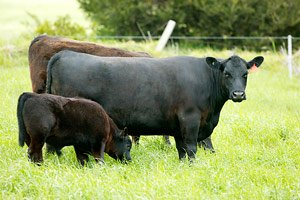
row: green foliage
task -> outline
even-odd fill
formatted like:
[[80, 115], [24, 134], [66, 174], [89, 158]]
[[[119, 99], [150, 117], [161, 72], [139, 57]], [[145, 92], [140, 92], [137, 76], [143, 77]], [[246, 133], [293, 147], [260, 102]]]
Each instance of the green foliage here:
[[69, 37], [71, 36], [75, 39], [79, 39], [86, 36], [86, 32], [84, 27], [72, 21], [71, 17], [68, 15], [63, 16], [59, 16], [54, 22], [50, 22], [49, 20], [40, 21], [37, 16], [30, 14], [29, 14], [35, 22], [36, 26], [34, 33], [39, 35], [41, 34], [56, 35]]
[[125, 35], [140, 35], [138, 24], [145, 31], [149, 31], [154, 35], [161, 32], [164, 24], [167, 20], [172, 19], [176, 21], [177, 25], [174, 35], [194, 36], [278, 36], [291, 34], [294, 35], [300, 35], [300, 18], [298, 17], [300, 13], [300, 5], [298, 0], [283, 1], [279, 0], [272, 1], [266, 0], [253, 0], [249, 1], [243, 0], [221, 0], [217, 1], [205, 0], [189, 0], [185, 1], [173, 0], [148, 0], [144, 1], [134, 0], [125, 0], [121, 1], [113, 0], [104, 0], [100, 1], [94, 0], [78, 0], [83, 10], [101, 27], [100, 32], [105, 33]]
[[[147, 0], [143, 1], [135, 0], [125, 0], [121, 1], [113, 0], [78, 0], [82, 8], [97, 26], [93, 26], [99, 35], [147, 35], [147, 30], [153, 35], [160, 35], [169, 19], [175, 20], [177, 24], [173, 34], [177, 36], [286, 36], [290, 34], [296, 36], [300, 36], [300, 17], [300, 7], [299, 0], [281, 1], [283, 0], [220, 0], [216, 1], [208, 0], [188, 0], [184, 1], [174, 0]], [[251, 47], [272, 46], [272, 41], [243, 41], [239, 40], [235, 41], [215, 41], [213, 40], [208, 43], [214, 47], [234, 46], [244, 44], [249, 50]], [[282, 41], [276, 41], [280, 46]]]
[[[0, 98], [0, 199], [170, 199], [299, 199], [300, 133], [299, 123], [300, 117], [299, 109], [300, 105], [300, 85], [298, 79], [288, 79], [288, 72], [282, 65], [283, 56], [279, 54], [264, 52], [265, 61], [258, 72], [249, 75], [247, 90], [247, 101], [240, 103], [227, 102], [221, 113], [220, 121], [212, 136], [216, 150], [215, 154], [206, 153], [203, 149], [198, 149], [196, 161], [191, 165], [187, 162], [179, 162], [174, 140], [171, 137], [172, 147], [165, 146], [161, 137], [153, 136], [141, 137], [140, 146], [133, 145], [131, 153], [133, 161], [125, 166], [105, 155], [106, 165], [100, 166], [91, 160], [86, 167], [82, 168], [77, 162], [73, 148], [67, 147], [63, 149], [63, 155], [59, 158], [54, 155], [44, 155], [45, 163], [41, 166], [36, 166], [28, 162], [26, 145], [22, 148], [18, 146], [18, 129], [16, 115], [17, 99], [22, 92], [31, 90], [29, 71], [26, 62], [15, 67], [7, 68], [1, 66], [0, 81]], [[209, 55], [224, 58], [229, 56], [234, 52], [228, 51], [215, 51], [211, 49], [182, 49], [169, 47], [162, 53], [153, 51], [156, 43], [140, 43], [130, 42], [122, 43], [114, 41], [103, 45], [148, 52], [155, 56], [191, 55], [200, 57]], [[235, 51], [242, 57], [248, 60], [259, 54], [254, 52]], [[14, 44], [16, 49], [26, 49], [31, 40]], [[24, 53], [19, 55], [20, 60], [26, 60], [28, 56]]]

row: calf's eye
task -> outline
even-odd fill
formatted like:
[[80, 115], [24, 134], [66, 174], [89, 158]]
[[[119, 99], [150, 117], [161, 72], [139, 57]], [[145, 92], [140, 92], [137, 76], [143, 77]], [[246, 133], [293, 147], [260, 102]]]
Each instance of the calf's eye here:
[[227, 76], [227, 78], [231, 76], [228, 72], [225, 72], [224, 74], [226, 78]]

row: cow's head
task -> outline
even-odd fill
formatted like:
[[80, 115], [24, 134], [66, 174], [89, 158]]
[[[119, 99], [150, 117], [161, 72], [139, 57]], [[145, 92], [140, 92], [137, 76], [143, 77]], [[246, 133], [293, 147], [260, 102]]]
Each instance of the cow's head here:
[[262, 63], [264, 59], [262, 56], [255, 57], [254, 59], [248, 62], [247, 62], [243, 59], [237, 56], [233, 56], [225, 60], [220, 61], [215, 58], [211, 57], [207, 57], [206, 60], [207, 63], [211, 68], [219, 70], [222, 72], [222, 86], [225, 87], [228, 93], [228, 98], [235, 102], [240, 102], [246, 99], [245, 88], [246, 88], [248, 72], [252, 67], [259, 67]]
[[130, 161], [131, 159], [130, 152], [132, 145], [131, 139], [130, 138], [125, 129], [123, 130], [116, 130], [114, 134], [111, 142], [109, 145], [107, 153], [113, 158], [117, 160], [124, 161]]

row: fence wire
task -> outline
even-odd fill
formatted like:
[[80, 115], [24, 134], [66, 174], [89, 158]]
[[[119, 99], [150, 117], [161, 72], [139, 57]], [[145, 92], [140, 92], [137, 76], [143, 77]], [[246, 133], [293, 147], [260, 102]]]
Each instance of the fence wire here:
[[[170, 39], [185, 40], [271, 40], [279, 40], [288, 39], [288, 36], [261, 36], [256, 37], [246, 36], [171, 36]], [[99, 39], [158, 39], [161, 37], [159, 36], [110, 36], [106, 35], [108, 36], [97, 36], [94, 38]], [[292, 37], [293, 40], [300, 40], [300, 37]]]
[[[238, 47], [242, 49], [257, 50], [263, 50], [284, 51], [291, 78], [293, 72], [299, 75], [299, 71], [298, 62], [300, 53], [299, 49], [300, 45], [300, 37], [291, 37], [292, 43], [288, 44], [288, 40], [289, 36], [258, 36], [254, 37], [246, 36], [171, 36], [169, 39], [171, 44], [177, 42], [183, 44], [187, 43], [192, 46], [200, 46], [207, 46], [219, 48], [227, 48]], [[161, 36], [151, 36], [150, 33], [147, 37], [146, 35], [140, 36], [96, 36], [95, 39], [100, 40], [110, 39], [117, 40], [144, 40], [146, 41], [159, 40]], [[288, 49], [289, 45], [297, 50], [293, 57], [293, 52], [286, 51], [282, 49]]]
[[[169, 44], [173, 44], [177, 43], [183, 46], [186, 45], [193, 47], [193, 46], [198, 47], [209, 47], [222, 49], [227, 48], [236, 48], [236, 47], [247, 50], [252, 50], [261, 51], [268, 50], [279, 51], [281, 47], [287, 48], [288, 36], [253, 36], [255, 37], [249, 36], [171, 36], [169, 39]], [[100, 40], [135, 40], [139, 41], [143, 40], [146, 41], [159, 40], [160, 36], [154, 36], [150, 35], [136, 36], [119, 36], [121, 35], [115, 36], [97, 36], [93, 39]], [[299, 49], [300, 45], [300, 37], [292, 37], [293, 45], [293, 49]]]

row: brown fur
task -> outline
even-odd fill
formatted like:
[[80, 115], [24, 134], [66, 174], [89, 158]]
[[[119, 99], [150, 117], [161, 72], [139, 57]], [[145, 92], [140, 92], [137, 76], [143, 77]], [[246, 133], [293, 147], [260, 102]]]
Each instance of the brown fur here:
[[122, 160], [124, 155], [130, 161], [130, 152], [131, 142], [128, 135], [123, 135], [110, 117], [106, 113], [102, 107], [97, 103], [89, 100], [83, 99], [67, 98], [59, 96], [47, 94], [23, 93], [19, 98], [17, 115], [19, 126], [19, 143], [22, 147], [26, 143], [28, 147], [28, 156], [31, 161], [38, 163], [43, 162], [42, 152], [42, 148], [45, 142], [59, 149], [73, 144], [78, 160], [83, 165], [88, 159], [87, 153], [93, 155], [96, 161], [103, 161], [104, 157], [104, 152], [108, 153], [113, 158]]
[[29, 62], [32, 87], [33, 92], [40, 93], [44, 93], [46, 88], [47, 70], [47, 66], [48, 62], [52, 56], [62, 50], [66, 50], [66, 49], [98, 56], [111, 57], [152, 57], [148, 54], [143, 52], [132, 52], [116, 48], [112, 48], [99, 45], [94, 43], [78, 41], [60, 37], [55, 37], [44, 35], [40, 35], [33, 40], [30, 45], [28, 55]]
[[[66, 49], [98, 56], [109, 57], [151, 57], [150, 55], [144, 52], [132, 52], [116, 48], [107, 47], [99, 45], [94, 43], [78, 41], [65, 38], [61, 37], [57, 37], [44, 35], [40, 35], [33, 40], [30, 45], [28, 55], [29, 64], [30, 70], [30, 74], [32, 86], [32, 91], [36, 93], [45, 93], [46, 89], [47, 71], [47, 66], [50, 59], [54, 54]], [[170, 145], [169, 135], [164, 137], [166, 144]], [[139, 136], [134, 136], [133, 139], [137, 144], [139, 140]]]

